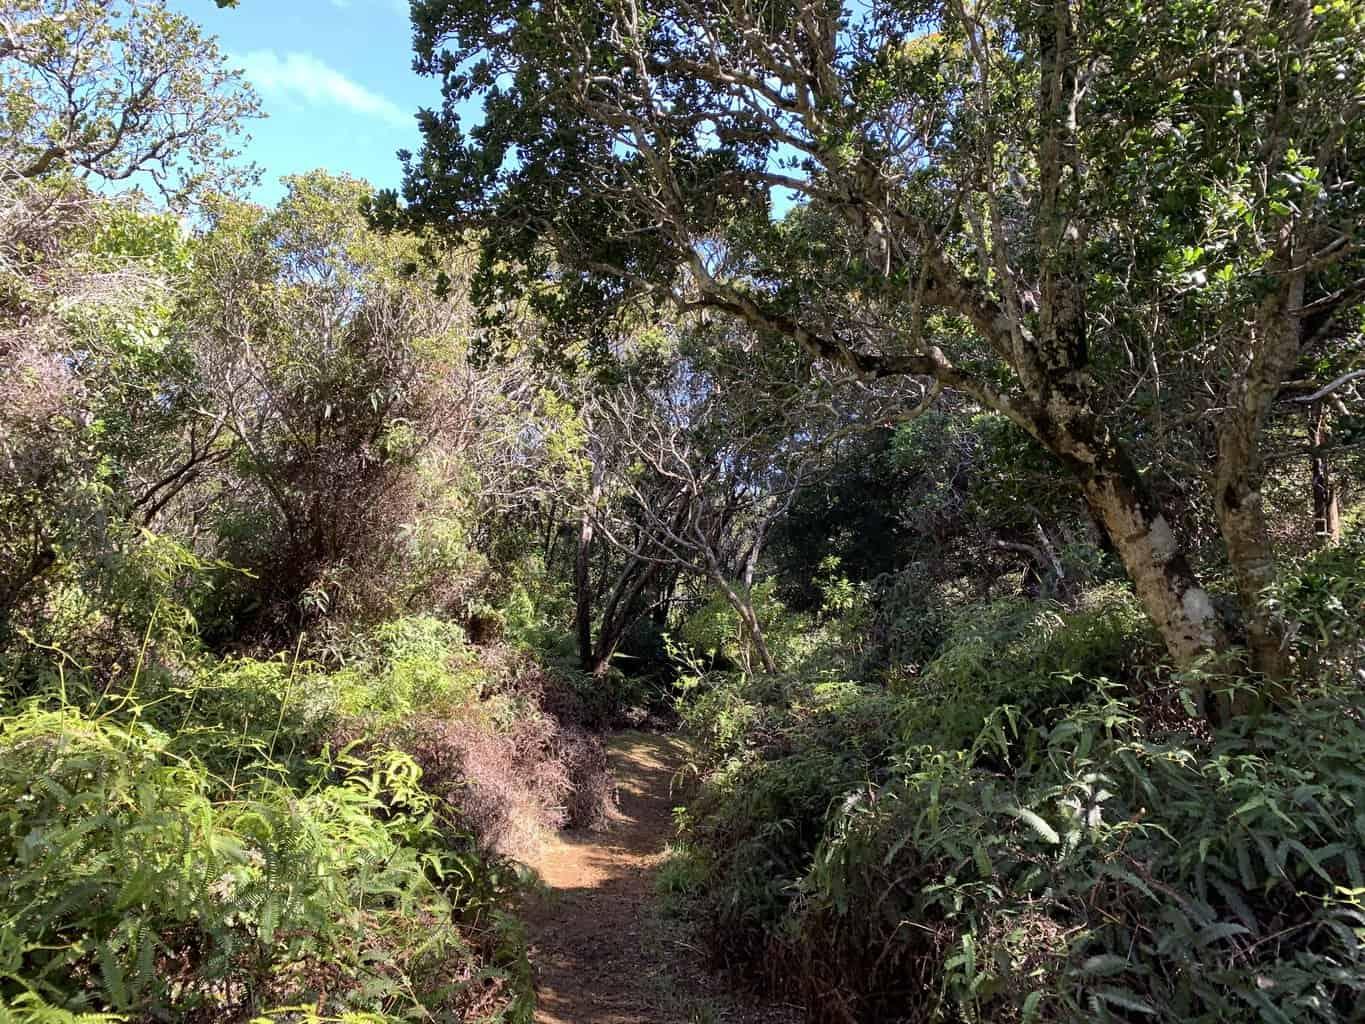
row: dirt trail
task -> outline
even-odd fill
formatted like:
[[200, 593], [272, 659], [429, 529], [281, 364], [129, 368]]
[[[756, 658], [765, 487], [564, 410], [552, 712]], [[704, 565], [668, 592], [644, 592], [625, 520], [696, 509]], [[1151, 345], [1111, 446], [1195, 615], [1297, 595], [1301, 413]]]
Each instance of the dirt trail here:
[[553, 838], [529, 864], [539, 873], [549, 890], [525, 909], [537, 978], [538, 1024], [711, 1024], [722, 1021], [791, 1024], [797, 1020], [790, 1009], [746, 1006], [725, 995], [716, 978], [701, 969], [696, 949], [675, 927], [661, 920], [655, 908], [654, 880], [672, 832], [672, 780], [688, 751], [675, 737], [631, 732], [618, 734], [610, 741], [610, 757], [620, 788], [620, 813], [606, 833], [568, 832]]

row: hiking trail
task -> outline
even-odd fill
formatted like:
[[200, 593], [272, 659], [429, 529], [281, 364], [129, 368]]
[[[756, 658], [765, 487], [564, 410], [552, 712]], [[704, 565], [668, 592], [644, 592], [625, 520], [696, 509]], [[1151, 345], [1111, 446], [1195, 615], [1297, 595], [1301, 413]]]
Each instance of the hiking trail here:
[[761, 1007], [726, 991], [724, 984], [703, 966], [703, 955], [679, 924], [663, 919], [656, 906], [655, 879], [672, 834], [673, 780], [689, 754], [684, 743], [673, 736], [624, 731], [609, 739], [609, 758], [619, 786], [620, 807], [606, 832], [569, 831], [552, 836], [529, 862], [548, 888], [541, 896], [529, 898], [525, 911], [538, 992], [537, 1024], [796, 1024], [802, 1019], [795, 1006]]

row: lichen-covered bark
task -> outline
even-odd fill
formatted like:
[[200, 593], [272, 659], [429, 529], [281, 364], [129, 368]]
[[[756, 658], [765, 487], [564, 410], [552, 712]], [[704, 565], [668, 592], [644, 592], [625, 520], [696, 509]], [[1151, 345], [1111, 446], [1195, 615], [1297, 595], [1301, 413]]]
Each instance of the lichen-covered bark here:
[[1226, 637], [1211, 599], [1185, 557], [1180, 542], [1125, 450], [1115, 441], [1081, 396], [1054, 393], [1038, 415], [1039, 437], [1075, 473], [1085, 499], [1122, 560], [1139, 599], [1177, 665], [1188, 666], [1226, 647]]
[[1246, 622], [1247, 642], [1252, 668], [1269, 680], [1283, 680], [1290, 672], [1284, 622], [1266, 601], [1266, 590], [1275, 580], [1276, 561], [1264, 510], [1264, 462], [1260, 442], [1265, 420], [1286, 376], [1291, 372], [1299, 356], [1301, 329], [1294, 311], [1303, 305], [1304, 285], [1302, 273], [1288, 273], [1283, 290], [1263, 301], [1246, 350], [1246, 361], [1234, 375], [1218, 432], [1218, 458], [1214, 488], [1214, 506]]
[[1105, 529], [1132, 579], [1136, 594], [1158, 630], [1170, 654], [1178, 665], [1188, 666], [1225, 645], [1221, 625], [1209, 595], [1199, 583], [1179, 545], [1166, 518], [1142, 491], [1136, 491], [1124, 472], [1097, 472], [1084, 481], [1082, 488], [1088, 504]]

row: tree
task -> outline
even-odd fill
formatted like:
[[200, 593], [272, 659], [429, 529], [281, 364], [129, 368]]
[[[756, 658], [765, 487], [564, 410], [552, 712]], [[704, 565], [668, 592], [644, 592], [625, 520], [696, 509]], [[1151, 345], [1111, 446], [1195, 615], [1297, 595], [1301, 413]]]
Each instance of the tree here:
[[784, 517], [802, 488], [826, 469], [829, 451], [847, 427], [849, 396], [799, 381], [804, 364], [789, 347], [763, 346], [744, 328], [718, 324], [680, 334], [659, 364], [629, 367], [595, 400], [591, 434], [596, 500], [589, 504], [589, 526], [633, 565], [652, 566], [668, 580], [681, 576], [704, 580], [738, 616], [744, 646], [755, 651], [765, 671], [777, 671], [752, 597], [761, 559], [773, 526]]
[[194, 245], [194, 270], [177, 328], [187, 338], [234, 450], [231, 477], [219, 481], [217, 529], [226, 556], [260, 576], [263, 628], [274, 628], [299, 616], [301, 600], [324, 612], [343, 596], [362, 614], [392, 600], [383, 571], [405, 542], [399, 526], [416, 501], [416, 466], [430, 445], [459, 429], [460, 410], [437, 399], [459, 354], [462, 306], [435, 296], [434, 282], [414, 276], [421, 242], [410, 236], [381, 236], [367, 228], [359, 207], [370, 186], [356, 180], [317, 173], [286, 179], [287, 195], [273, 211], [224, 199], [210, 204], [210, 225]]
[[[577, 313], [646, 296], [690, 310], [709, 308], [794, 339], [827, 365], [867, 378], [927, 378], [1009, 418], [1065, 465], [1114, 547], [1175, 662], [1191, 666], [1230, 642], [1179, 536], [1131, 455], [1151, 395], [1116, 396], [1103, 385], [1125, 363], [1134, 306], [1164, 311], [1162, 343], [1176, 349], [1188, 340], [1170, 316], [1183, 299], [1202, 298], [1204, 365], [1217, 362], [1218, 448], [1211, 475], [1226, 552], [1242, 596], [1254, 665], [1271, 675], [1283, 672], [1277, 625], [1258, 594], [1272, 567], [1260, 498], [1262, 427], [1282, 381], [1362, 296], [1359, 189], [1361, 20], [1358, 4], [1283, 0], [1165, 4], [979, 1], [773, 4], [747, 0], [524, 4], [424, 0], [414, 5], [418, 69], [442, 78], [445, 104], [421, 116], [425, 147], [408, 161], [403, 200], [388, 195], [380, 211], [391, 220], [481, 230], [485, 299], [561, 282]], [[456, 110], [471, 97], [484, 100], [485, 121], [466, 135]], [[771, 194], [790, 194], [805, 206], [800, 217], [771, 218]]]
[[131, 198], [99, 196], [72, 182], [22, 182], [0, 187], [0, 449], [0, 517], [7, 527], [0, 535], [0, 628], [25, 604], [36, 603], [51, 575], [62, 565], [80, 564], [87, 592], [104, 591], [124, 569], [119, 556], [143, 526], [150, 525], [190, 471], [207, 457], [197, 380], [190, 355], [170, 331], [177, 287], [183, 283], [188, 250], [175, 217], [146, 209]]
[[0, 181], [32, 179], [63, 171], [108, 182], [133, 183], [144, 177], [169, 199], [180, 201], [207, 188], [228, 188], [252, 172], [234, 166], [233, 140], [241, 134], [241, 122], [258, 114], [258, 103], [239, 72], [228, 68], [216, 42], [185, 16], [169, 11], [162, 0], [5, 0], [0, 3], [0, 108], [4, 129], [0, 134]]

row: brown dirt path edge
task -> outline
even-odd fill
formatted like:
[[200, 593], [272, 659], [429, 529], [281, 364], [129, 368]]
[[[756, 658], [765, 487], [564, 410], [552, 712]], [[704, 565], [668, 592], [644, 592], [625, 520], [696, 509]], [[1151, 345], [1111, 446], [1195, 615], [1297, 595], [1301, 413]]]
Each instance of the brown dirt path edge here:
[[537, 985], [537, 1024], [711, 1024], [722, 1021], [792, 1024], [800, 1019], [792, 1008], [751, 1006], [724, 992], [716, 978], [700, 968], [696, 950], [660, 921], [655, 905], [655, 877], [672, 834], [673, 778], [689, 754], [684, 743], [673, 736], [623, 731], [609, 740], [609, 757], [620, 788], [620, 811], [606, 833], [566, 832], [551, 838], [528, 863], [540, 876], [548, 890], [524, 907]]

